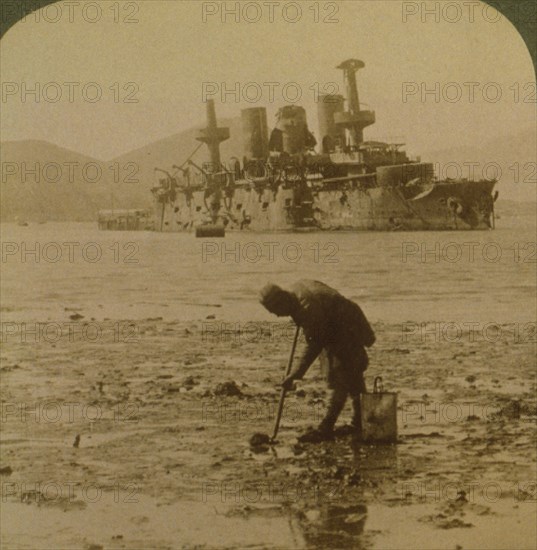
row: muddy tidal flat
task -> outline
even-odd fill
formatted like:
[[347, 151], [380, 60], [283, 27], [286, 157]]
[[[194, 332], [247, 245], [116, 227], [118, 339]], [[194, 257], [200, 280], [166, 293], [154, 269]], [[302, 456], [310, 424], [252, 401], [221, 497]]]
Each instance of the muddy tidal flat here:
[[[2, 225], [1, 447], [0, 458], [2, 549], [262, 548], [469, 549], [533, 549], [537, 538], [537, 435], [535, 293], [535, 220], [503, 218], [494, 232], [257, 235], [230, 234], [223, 240], [199, 240], [188, 234], [99, 232], [92, 223]], [[300, 278], [320, 279], [361, 304], [377, 335], [365, 376], [369, 390], [375, 376], [382, 375], [386, 389], [398, 393], [398, 441], [392, 445], [363, 445], [342, 429], [333, 443], [298, 444], [297, 435], [323, 418], [328, 393], [317, 362], [287, 398], [277, 445], [251, 449], [248, 442], [253, 432], [271, 433], [275, 418], [281, 380], [292, 344], [293, 328], [286, 320], [269, 316], [257, 302], [256, 293], [269, 280], [284, 286]], [[351, 422], [350, 402], [338, 422], [339, 427]]]

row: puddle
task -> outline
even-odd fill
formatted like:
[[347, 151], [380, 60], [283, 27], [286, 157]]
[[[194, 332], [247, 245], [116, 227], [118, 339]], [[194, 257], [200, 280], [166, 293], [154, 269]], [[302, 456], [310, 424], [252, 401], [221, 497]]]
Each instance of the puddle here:
[[433, 548], [437, 550], [452, 550], [458, 547], [468, 550], [482, 550], [486, 548], [490, 550], [510, 550], [514, 548], [518, 550], [534, 550], [537, 535], [536, 512], [536, 503], [514, 503], [511, 499], [489, 505], [492, 513], [484, 515], [478, 511], [473, 513], [469, 511], [463, 514], [462, 522], [471, 524], [471, 527], [448, 528], [440, 528], [423, 519], [439, 513], [437, 509], [433, 511], [431, 505], [421, 504], [399, 507], [369, 506], [368, 521], [368, 528], [376, 533], [373, 547], [385, 550], [414, 550], [418, 548]]
[[267, 514], [244, 517], [226, 514], [230, 508], [208, 502], [184, 502], [160, 505], [156, 500], [144, 495], [111, 493], [103, 493], [97, 502], [87, 502], [85, 509], [70, 505], [67, 512], [61, 506], [32, 502], [3, 502], [0, 511], [2, 530], [2, 548], [59, 549], [82, 548], [88, 544], [100, 545], [104, 548], [172, 548], [198, 545], [222, 548], [255, 547], [272, 548], [305, 548], [304, 538], [291, 525], [290, 520], [282, 515]]
[[396, 506], [374, 503], [362, 504], [319, 503], [302, 507], [285, 507], [275, 502], [251, 504], [232, 498], [222, 500], [220, 492], [200, 501], [164, 503], [146, 495], [116, 491], [97, 495], [93, 490], [84, 501], [76, 498], [49, 500], [27, 497], [24, 501], [4, 501], [0, 513], [2, 528], [2, 548], [19, 549], [64, 549], [97, 547], [108, 548], [169, 548], [197, 546], [224, 548], [376, 548], [384, 550], [400, 550], [420, 548], [480, 550], [484, 548], [495, 549], [533, 549], [537, 530], [535, 522], [536, 503], [505, 498], [493, 503], [485, 502], [481, 504], [449, 502], [409, 503], [399, 501]]

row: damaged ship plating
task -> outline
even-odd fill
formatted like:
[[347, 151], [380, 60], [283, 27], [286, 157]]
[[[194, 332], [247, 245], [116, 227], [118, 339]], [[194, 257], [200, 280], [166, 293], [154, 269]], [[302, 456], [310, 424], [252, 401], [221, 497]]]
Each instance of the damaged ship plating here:
[[296, 105], [288, 105], [278, 109], [276, 126], [269, 135], [266, 111], [262, 106], [241, 110], [243, 158], [232, 157], [225, 163], [221, 162], [219, 144], [229, 138], [229, 128], [218, 128], [213, 100], [207, 100], [207, 126], [196, 139], [208, 147], [210, 161], [199, 165], [192, 160], [194, 153], [180, 166], [174, 166], [174, 173], [155, 168], [166, 176], [152, 189], [155, 205], [155, 229], [162, 231], [187, 231], [213, 223], [227, 230], [259, 231], [351, 230], [434, 230], [485, 229], [494, 227], [494, 180], [439, 180], [434, 176], [433, 164], [412, 161], [401, 148], [404, 144], [364, 141], [363, 130], [375, 122], [375, 112], [361, 109], [356, 82], [356, 72], [365, 66], [361, 60], [349, 59], [338, 66], [343, 71], [347, 98], [340, 95], [321, 95], [318, 102], [319, 144], [309, 130], [305, 109]]

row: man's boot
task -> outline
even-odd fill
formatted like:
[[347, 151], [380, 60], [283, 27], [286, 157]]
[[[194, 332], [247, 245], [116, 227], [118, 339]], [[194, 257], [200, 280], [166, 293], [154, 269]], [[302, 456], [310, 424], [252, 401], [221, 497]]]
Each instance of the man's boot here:
[[298, 437], [298, 441], [302, 443], [318, 443], [334, 439], [334, 433], [333, 429], [329, 429], [325, 427], [321, 424], [318, 428], [312, 428], [308, 429], [305, 433]]

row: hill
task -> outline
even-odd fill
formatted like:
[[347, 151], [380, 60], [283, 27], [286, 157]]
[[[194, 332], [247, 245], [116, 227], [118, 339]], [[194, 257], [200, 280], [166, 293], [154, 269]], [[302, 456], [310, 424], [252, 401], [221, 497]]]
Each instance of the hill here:
[[[192, 128], [151, 143], [140, 149], [134, 150], [109, 161], [99, 160], [45, 141], [31, 140], [3, 142], [1, 148], [2, 175], [0, 188], [1, 198], [0, 216], [2, 221], [24, 220], [29, 221], [95, 221], [98, 210], [112, 208], [146, 208], [152, 206], [150, 190], [156, 183], [155, 167], [171, 170], [173, 164], [182, 164], [191, 154], [198, 144], [195, 140], [198, 128]], [[240, 119], [218, 121], [220, 126], [230, 126], [232, 138], [221, 146], [223, 158], [228, 158], [236, 151], [241, 149], [240, 138]], [[192, 159], [201, 164], [207, 157], [206, 148], [202, 147]]]
[[120, 202], [127, 201], [129, 197], [114, 182], [114, 172], [110, 168], [110, 164], [44, 141], [26, 140], [1, 143], [1, 221], [27, 220], [32, 221], [46, 220], [55, 221], [75, 220], [79, 221], [94, 220], [98, 210], [110, 206], [112, 192], [120, 194]]

